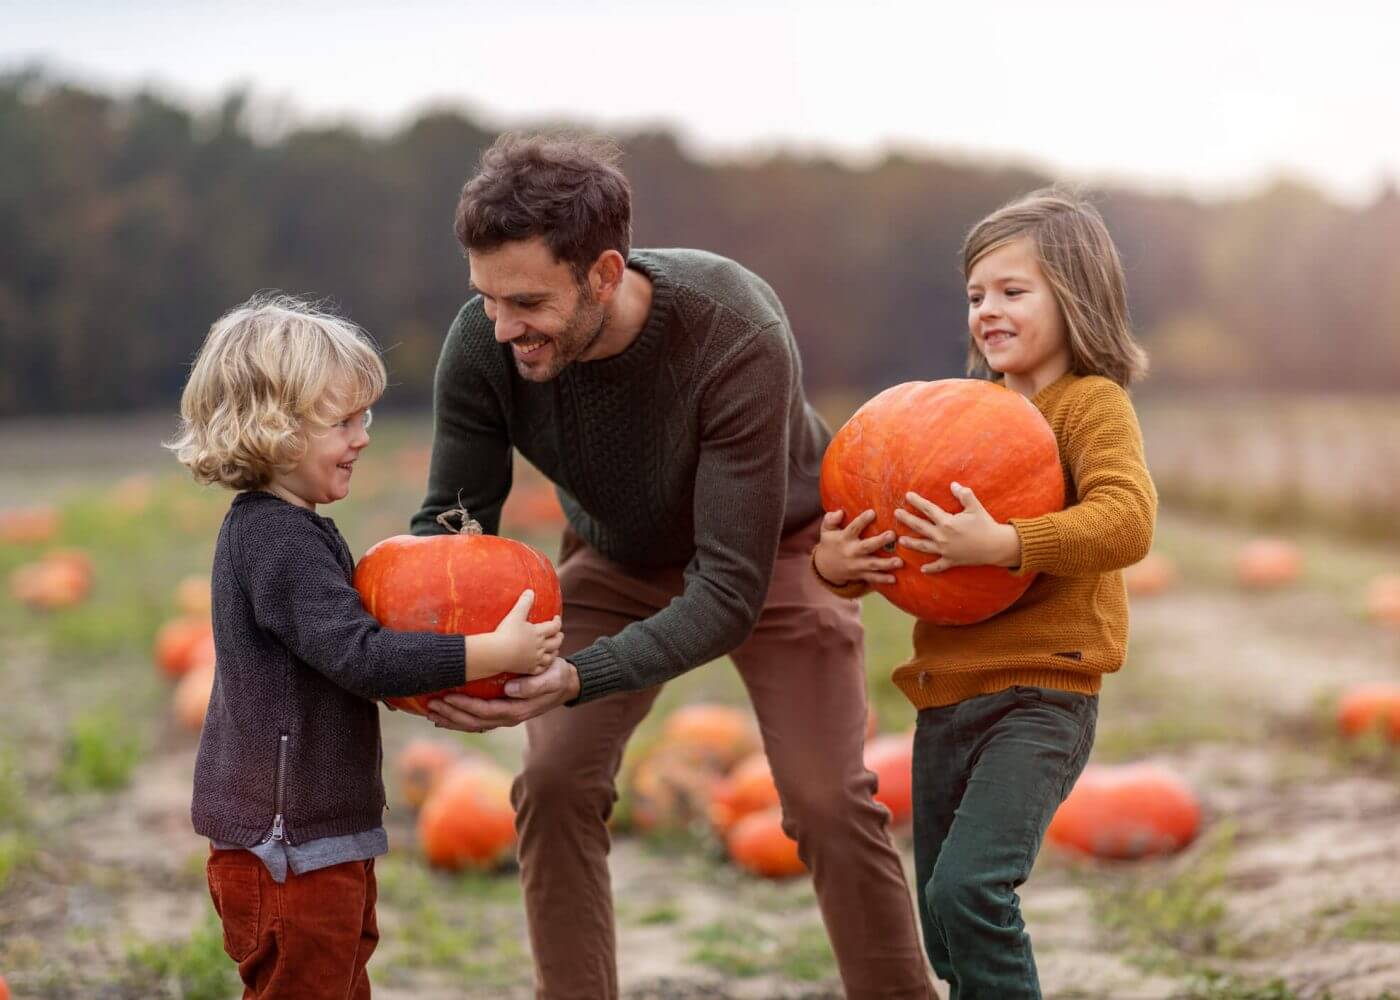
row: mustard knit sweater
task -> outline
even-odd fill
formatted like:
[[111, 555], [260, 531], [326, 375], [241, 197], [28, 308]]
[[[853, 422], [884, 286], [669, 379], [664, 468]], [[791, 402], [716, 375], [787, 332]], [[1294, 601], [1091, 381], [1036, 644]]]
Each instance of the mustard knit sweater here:
[[[893, 681], [917, 708], [944, 706], [1020, 684], [1088, 694], [1099, 692], [1102, 674], [1117, 671], [1125, 660], [1128, 631], [1128, 606], [1121, 570], [1145, 557], [1151, 545], [1157, 505], [1155, 490], [1146, 467], [1140, 429], [1127, 392], [1106, 377], [1067, 374], [1042, 390], [1032, 399], [1054, 431], [1066, 480], [1066, 509], [1037, 518], [1010, 520], [1020, 537], [1022, 561], [1018, 573], [1039, 573], [1027, 592], [1011, 607], [986, 621], [964, 626], [938, 626], [919, 620], [914, 627], [914, 658], [894, 670]], [[858, 584], [832, 589], [846, 596], [860, 596], [869, 588]]]

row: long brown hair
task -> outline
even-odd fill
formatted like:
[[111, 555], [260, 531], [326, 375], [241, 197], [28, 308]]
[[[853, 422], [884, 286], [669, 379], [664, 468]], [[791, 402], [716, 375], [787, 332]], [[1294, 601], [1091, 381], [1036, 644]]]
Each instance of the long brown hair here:
[[[1124, 273], [1119, 254], [1097, 209], [1079, 196], [1061, 189], [1047, 188], [1030, 193], [989, 214], [968, 233], [962, 252], [964, 278], [984, 255], [1016, 239], [1029, 237], [1065, 322], [1074, 373], [1102, 375], [1125, 387], [1145, 376], [1148, 369], [1147, 354], [1134, 338], [1128, 313]], [[986, 358], [970, 336], [967, 366], [969, 374], [989, 374]]]

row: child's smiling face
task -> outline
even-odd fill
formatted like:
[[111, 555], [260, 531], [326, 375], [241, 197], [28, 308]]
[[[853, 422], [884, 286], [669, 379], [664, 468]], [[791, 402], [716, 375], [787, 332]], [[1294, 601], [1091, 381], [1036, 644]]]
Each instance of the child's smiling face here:
[[309, 427], [306, 431], [306, 450], [298, 464], [288, 472], [275, 476], [270, 485], [271, 491], [292, 503], [313, 510], [320, 504], [328, 504], [345, 498], [349, 494], [353, 465], [370, 440], [367, 430], [372, 416], [367, 408], [347, 415], [331, 427]]
[[1006, 386], [1030, 396], [1069, 370], [1072, 362], [1065, 324], [1051, 286], [1039, 264], [1034, 246], [1028, 237], [1020, 237], [985, 254], [972, 266], [967, 283], [969, 332], [992, 370], [1005, 376]]

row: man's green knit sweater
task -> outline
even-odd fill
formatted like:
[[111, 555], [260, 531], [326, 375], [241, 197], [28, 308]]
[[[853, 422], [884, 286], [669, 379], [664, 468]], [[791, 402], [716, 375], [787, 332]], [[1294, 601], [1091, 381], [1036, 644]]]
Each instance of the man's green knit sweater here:
[[798, 351], [783, 307], [767, 283], [734, 262], [703, 251], [669, 249], [634, 252], [628, 263], [653, 283], [651, 312], [638, 338], [618, 356], [572, 364], [549, 383], [530, 383], [517, 374], [509, 346], [497, 343], [479, 296], [466, 303], [449, 331], [436, 371], [434, 440], [427, 497], [411, 525], [415, 534], [440, 532], [436, 516], [461, 502], [487, 532], [495, 533], [512, 476], [512, 445], [556, 484], [570, 526], [584, 540], [619, 565], [641, 569], [684, 565], [685, 592], [660, 612], [570, 656], [581, 682], [579, 701], [652, 686], [735, 649], [749, 635], [764, 602], [780, 537], [821, 515], [818, 478], [829, 431], [804, 399]]

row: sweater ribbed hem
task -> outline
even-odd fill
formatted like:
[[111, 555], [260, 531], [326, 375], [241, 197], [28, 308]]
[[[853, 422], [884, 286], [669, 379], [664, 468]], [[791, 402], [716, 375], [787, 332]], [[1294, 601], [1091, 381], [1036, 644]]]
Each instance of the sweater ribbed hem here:
[[961, 669], [955, 672], [944, 672], [914, 663], [899, 668], [894, 674], [893, 682], [917, 709], [947, 706], [978, 696], [996, 693], [1014, 686], [1028, 686], [1041, 687], [1088, 695], [1099, 694], [1102, 674], [1070, 670], [1055, 665], [1031, 663], [1012, 665], [989, 665], [973, 669]]
[[1016, 575], [1041, 572], [1047, 567], [1056, 565], [1060, 558], [1060, 538], [1052, 519], [1047, 516], [1028, 519], [1011, 519], [1009, 523], [1014, 527], [1018, 534], [1021, 546], [1021, 561], [1019, 567], [1012, 571]]
[[577, 697], [566, 705], [577, 705], [623, 690], [623, 671], [621, 665], [613, 654], [597, 642], [584, 649], [565, 658], [575, 666], [580, 680], [580, 691]]
[[865, 595], [871, 589], [868, 584], [861, 581], [854, 581], [841, 585], [835, 584], [825, 578], [820, 572], [815, 563], [815, 549], [811, 557], [811, 568], [818, 581], [828, 590], [840, 597], [852, 599], [857, 599]]
[[405, 696], [414, 696], [462, 686], [466, 683], [465, 642], [460, 634], [424, 635], [424, 639], [431, 643], [432, 658], [424, 667], [421, 682], [429, 686], [417, 690], [403, 692]]
[[[284, 817], [285, 835], [289, 844], [295, 845], [326, 837], [348, 835], [372, 830], [383, 825], [383, 808], [375, 807], [311, 824], [300, 824], [290, 815]], [[205, 813], [193, 812], [192, 817], [195, 832], [209, 839], [251, 847], [268, 838], [272, 825], [272, 817], [265, 825], [253, 827], [227, 821]]]

